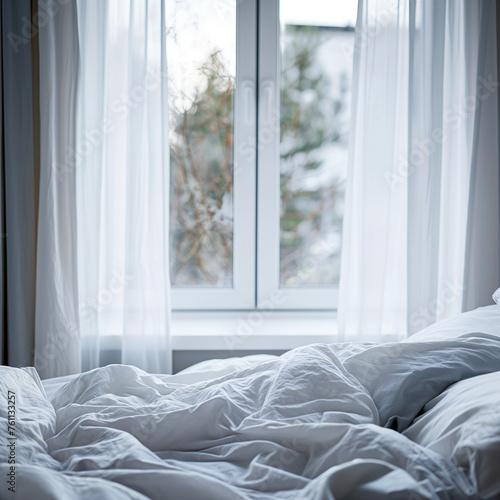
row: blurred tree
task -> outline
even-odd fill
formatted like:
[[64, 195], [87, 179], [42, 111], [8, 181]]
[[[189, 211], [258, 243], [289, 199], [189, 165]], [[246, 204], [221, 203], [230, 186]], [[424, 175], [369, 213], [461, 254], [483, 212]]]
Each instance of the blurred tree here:
[[233, 109], [234, 79], [228, 75], [219, 52], [214, 52], [200, 70], [203, 77], [202, 89], [197, 88], [188, 106], [173, 109], [171, 125], [171, 221], [171, 265], [172, 283], [182, 285], [232, 285], [232, 231], [233, 141]]
[[[282, 55], [281, 108], [281, 280], [283, 284], [306, 283], [311, 284], [330, 283], [336, 279], [329, 257], [323, 250], [322, 266], [311, 266], [311, 248], [324, 240], [324, 229], [333, 227], [340, 232], [341, 216], [333, 207], [341, 201], [343, 190], [342, 182], [321, 181], [327, 168], [323, 147], [344, 141], [345, 136], [339, 116], [345, 111], [348, 83], [345, 75], [340, 83], [339, 98], [332, 98], [331, 83], [318, 56], [318, 50], [324, 41], [325, 33], [321, 28], [286, 26], [286, 41]], [[201, 69], [202, 81], [186, 106], [186, 96], [180, 96], [181, 106], [171, 102], [171, 265], [172, 283], [176, 285], [232, 285], [232, 250], [233, 114], [234, 78], [229, 76], [219, 52], [213, 52]], [[338, 253], [338, 249], [327, 249], [326, 253]], [[316, 175], [316, 183], [311, 181]]]
[[[337, 98], [332, 96], [332, 84], [319, 55], [319, 49], [333, 34], [321, 27], [302, 27], [286, 25], [285, 40], [281, 66], [281, 176], [281, 284], [331, 284], [338, 279], [338, 272], [331, 260], [339, 251], [338, 244], [333, 246], [325, 241], [328, 230], [341, 234], [342, 215], [334, 208], [343, 200], [343, 184], [341, 179], [331, 181], [325, 172], [329, 167], [324, 149], [346, 140], [342, 116], [345, 112], [348, 88], [347, 75], [342, 73], [339, 77]], [[313, 248], [320, 243], [321, 249]]]

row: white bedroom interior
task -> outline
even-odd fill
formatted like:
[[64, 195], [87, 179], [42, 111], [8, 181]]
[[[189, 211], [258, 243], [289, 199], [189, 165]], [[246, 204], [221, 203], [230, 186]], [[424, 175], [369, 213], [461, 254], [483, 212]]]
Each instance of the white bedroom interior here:
[[10, 398], [0, 413], [25, 446], [15, 450], [17, 469], [5, 468], [23, 499], [40, 490], [43, 498], [162, 498], [168, 482], [170, 498], [391, 498], [500, 498], [494, 463], [500, 458], [500, 421], [497, 416], [500, 363], [500, 239], [499, 72], [500, 10], [494, 0], [56, 0], [2, 0], [0, 4], [0, 321], [0, 386], [17, 394], [15, 420]]

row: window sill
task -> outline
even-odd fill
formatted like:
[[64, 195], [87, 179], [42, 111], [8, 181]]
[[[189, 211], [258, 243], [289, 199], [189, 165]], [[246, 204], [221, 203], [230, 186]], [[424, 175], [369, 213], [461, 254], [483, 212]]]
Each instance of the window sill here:
[[172, 313], [172, 350], [286, 350], [313, 343], [326, 343], [335, 342], [337, 335], [337, 312], [319, 312], [277, 311], [271, 312], [267, 311], [213, 312], [179, 312]]

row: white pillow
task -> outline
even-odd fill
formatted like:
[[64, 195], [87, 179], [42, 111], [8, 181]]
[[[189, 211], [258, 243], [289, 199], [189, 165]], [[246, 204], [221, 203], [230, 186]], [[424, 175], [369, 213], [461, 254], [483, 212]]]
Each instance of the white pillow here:
[[167, 383], [173, 383], [190, 384], [221, 377], [234, 372], [252, 367], [255, 363], [262, 363], [278, 359], [275, 355], [264, 355], [252, 355], [240, 357], [235, 357], [223, 359], [211, 359], [197, 363], [171, 376], [157, 375], [161, 380]]
[[492, 297], [495, 302], [500, 306], [500, 288], [499, 288], [493, 293]]
[[38, 375], [34, 368], [23, 369], [4, 366], [0, 366], [0, 392], [2, 400], [0, 407], [0, 428], [3, 435], [2, 452], [8, 442], [16, 442], [8, 450], [16, 464], [26, 464], [39, 465], [51, 468], [61, 467], [58, 463], [48, 452], [47, 440], [54, 435], [56, 424], [56, 416], [54, 408], [46, 398]]
[[417, 418], [403, 433], [407, 437], [413, 441], [451, 459], [456, 465], [464, 469], [480, 494], [486, 498], [500, 498], [500, 475], [499, 471], [500, 457], [500, 371], [457, 382], [424, 406], [424, 414]]
[[404, 342], [416, 342], [454, 339], [465, 334], [475, 332], [481, 332], [486, 333], [500, 337], [500, 311], [498, 305], [491, 305], [478, 308], [435, 323], [404, 340]]

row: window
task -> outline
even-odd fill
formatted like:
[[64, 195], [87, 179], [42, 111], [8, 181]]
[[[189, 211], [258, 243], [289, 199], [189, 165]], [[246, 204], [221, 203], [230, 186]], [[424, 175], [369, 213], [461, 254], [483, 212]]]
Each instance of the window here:
[[172, 301], [174, 309], [212, 310], [251, 309], [263, 307], [271, 300], [276, 309], [335, 309], [338, 285], [344, 185], [347, 157], [352, 51], [357, 4], [356, 0], [334, 2], [289, 0], [167, 0], [167, 53], [169, 72], [171, 177], [171, 261]]

